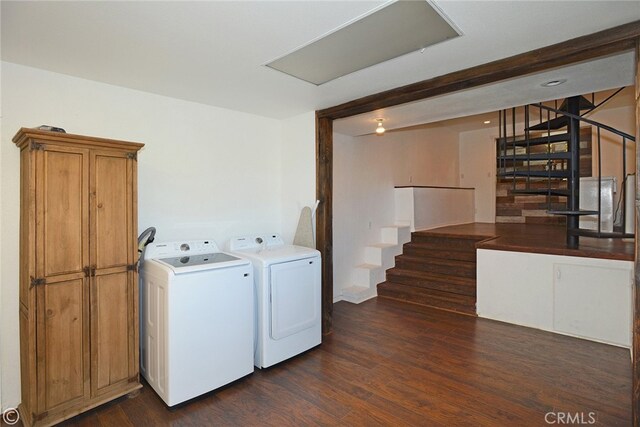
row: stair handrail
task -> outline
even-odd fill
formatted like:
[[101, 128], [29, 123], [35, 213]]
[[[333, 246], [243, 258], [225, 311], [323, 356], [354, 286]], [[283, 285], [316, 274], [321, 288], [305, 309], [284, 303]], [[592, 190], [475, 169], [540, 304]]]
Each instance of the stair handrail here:
[[553, 112], [564, 115], [568, 117], [577, 119], [600, 128], [602, 128], [619, 136], [627, 139], [634, 142], [636, 141], [635, 136], [631, 135], [619, 130], [612, 127], [596, 121], [582, 117], [582, 116], [566, 112], [561, 110], [546, 106], [541, 103], [536, 104], [530, 104], [533, 106], [547, 110]]
[[612, 94], [602, 101], [600, 103], [596, 104], [594, 99], [595, 97], [593, 92], [592, 95], [592, 101], [593, 107], [586, 111], [583, 115], [589, 114], [593, 112], [614, 97], [623, 90], [625, 89], [625, 87], [621, 87]]

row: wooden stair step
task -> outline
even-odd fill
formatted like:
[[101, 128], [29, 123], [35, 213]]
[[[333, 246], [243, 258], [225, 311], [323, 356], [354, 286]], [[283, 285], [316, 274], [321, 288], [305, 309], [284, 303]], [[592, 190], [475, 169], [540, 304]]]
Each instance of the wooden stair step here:
[[452, 294], [452, 293], [422, 288], [387, 281], [378, 285], [378, 296], [409, 302], [420, 305], [453, 311], [466, 314], [476, 315], [475, 304], [475, 297]]
[[435, 257], [450, 259], [454, 260], [471, 261], [475, 262], [476, 258], [476, 254], [475, 249], [444, 249], [437, 245], [426, 243], [406, 243], [403, 248], [403, 255], [418, 257]]
[[497, 157], [498, 160], [507, 161], [507, 165], [520, 161], [532, 161], [543, 160], [570, 159], [571, 153], [564, 151], [566, 152], [548, 152], [523, 154], [509, 155], [502, 155]]
[[476, 266], [474, 262], [436, 258], [415, 257], [403, 255], [396, 258], [396, 267], [405, 270], [413, 270], [438, 273], [445, 274], [449, 276], [476, 278]]
[[566, 209], [566, 203], [557, 202], [553, 202], [549, 203], [546, 201], [541, 202], [534, 200], [530, 202], [529, 201], [519, 202], [500, 203], [499, 208], [517, 208], [526, 210], [537, 209], [547, 210], [547, 208], [551, 207], [551, 209]]
[[568, 141], [570, 137], [570, 133], [560, 133], [562, 134], [547, 135], [536, 137], [532, 137], [528, 139], [524, 139], [515, 140], [512, 138], [507, 138], [505, 142], [505, 138], [499, 138], [498, 141], [504, 148], [506, 142], [506, 147], [510, 148], [514, 146], [524, 147], [528, 146], [532, 147], [533, 146], [545, 145], [549, 143], [554, 143]]
[[421, 281], [433, 281], [449, 283], [461, 286], [470, 286], [475, 287], [476, 280], [472, 278], [450, 276], [449, 274], [402, 269], [395, 267], [387, 270], [387, 277], [391, 276], [396, 277], [403, 277], [409, 279], [415, 279], [415, 286], [419, 286]]
[[412, 270], [406, 270], [395, 267], [388, 270], [386, 275], [387, 281], [410, 286], [449, 292], [460, 295], [476, 296], [476, 283], [475, 279], [463, 277], [457, 277], [444, 274]]
[[[532, 180], [527, 184], [527, 180], [516, 181], [516, 190], [523, 190], [527, 188], [536, 189], [545, 189], [549, 187], [549, 186], [553, 189], [566, 189], [567, 185], [566, 180], [552, 180], [551, 185], [547, 179], [542, 180], [538, 180], [534, 181]], [[508, 180], [507, 182], [503, 182], [498, 185], [497, 189], [502, 189], [513, 190], [513, 180]]]
[[559, 116], [547, 121], [528, 127], [529, 131], [539, 130], [543, 131], [548, 129], [551, 130], [556, 130], [568, 126], [569, 120], [568, 116]]
[[436, 245], [443, 249], [452, 249], [461, 250], [459, 249], [475, 250], [475, 243], [483, 239], [475, 237], [467, 236], [450, 237], [450, 236], [441, 234], [425, 232], [413, 232], [411, 243], [428, 243]]
[[[546, 188], [549, 186], [549, 182], [548, 178], [532, 177], [529, 179], [521, 177], [516, 177], [515, 182], [516, 189], [523, 189], [527, 188], [527, 184], [531, 188]], [[511, 176], [510, 178], [500, 178], [497, 183], [497, 189], [512, 189], [514, 184], [514, 180]], [[566, 179], [554, 178], [550, 179], [551, 188], [566, 188], [567, 184]]]
[[571, 172], [564, 170], [555, 170], [547, 171], [541, 170], [537, 170], [533, 169], [529, 172], [525, 170], [520, 170], [504, 172], [497, 173], [501, 176], [516, 176], [524, 177], [528, 176], [533, 177], [538, 177], [565, 178], [569, 178]]
[[538, 217], [526, 217], [524, 222], [527, 224], [535, 224], [556, 225], [562, 225], [566, 224], [566, 217], [562, 216], [556, 216], [550, 215], [552, 216]]

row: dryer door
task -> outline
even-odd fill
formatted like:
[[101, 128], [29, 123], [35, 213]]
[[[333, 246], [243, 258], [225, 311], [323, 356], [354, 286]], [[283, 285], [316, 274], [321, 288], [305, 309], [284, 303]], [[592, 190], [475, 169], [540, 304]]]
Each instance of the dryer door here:
[[318, 258], [309, 258], [273, 265], [270, 268], [271, 296], [271, 338], [275, 340], [281, 339], [313, 326], [319, 321], [320, 311], [320, 263]]

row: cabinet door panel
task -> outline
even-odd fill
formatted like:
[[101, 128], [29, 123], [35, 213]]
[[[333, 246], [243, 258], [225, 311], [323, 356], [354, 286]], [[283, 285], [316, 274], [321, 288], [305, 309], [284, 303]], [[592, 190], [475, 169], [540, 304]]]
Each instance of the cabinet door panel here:
[[130, 169], [130, 160], [125, 157], [114, 154], [98, 154], [94, 156], [93, 183], [95, 198], [93, 205], [95, 214], [94, 220], [95, 234], [94, 244], [95, 252], [94, 263], [98, 269], [125, 265], [129, 264], [129, 250], [132, 238], [130, 234], [131, 218], [131, 193], [129, 181]]
[[42, 175], [39, 181], [41, 186], [39, 205], [40, 209], [40, 233], [41, 240], [44, 244], [43, 253], [43, 276], [51, 276], [82, 271], [88, 260], [88, 199], [87, 195], [88, 185], [88, 155], [86, 150], [77, 150], [52, 146], [42, 153], [43, 163]]
[[37, 352], [38, 370], [41, 383], [45, 385], [38, 390], [44, 394], [42, 401], [46, 412], [66, 403], [73, 404], [79, 399], [83, 398], [88, 392], [85, 386], [88, 379], [85, 362], [85, 355], [88, 350], [88, 330], [84, 327], [85, 321], [85, 306], [84, 279], [76, 279], [44, 285], [38, 288], [39, 319]]
[[131, 275], [126, 271], [96, 276], [92, 296], [91, 312], [92, 320], [91, 332], [92, 346], [92, 388], [94, 393], [99, 393], [108, 387], [129, 378], [129, 363], [131, 347], [133, 344], [129, 332], [131, 328], [131, 318], [130, 314], [132, 305], [130, 279]]

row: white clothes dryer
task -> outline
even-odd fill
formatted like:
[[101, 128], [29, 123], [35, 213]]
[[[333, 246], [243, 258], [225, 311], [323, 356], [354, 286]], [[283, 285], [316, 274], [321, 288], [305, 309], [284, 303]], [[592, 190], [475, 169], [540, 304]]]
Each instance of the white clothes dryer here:
[[151, 243], [146, 248], [140, 270], [140, 309], [141, 372], [151, 386], [168, 406], [173, 406], [218, 388], [253, 372], [254, 310], [253, 276], [251, 263], [247, 260], [220, 251], [213, 240], [163, 243]]
[[320, 252], [314, 249], [286, 244], [278, 234], [238, 237], [231, 240], [229, 246], [232, 252], [250, 260], [253, 265], [256, 299], [256, 337], [254, 355], [254, 365], [259, 368], [265, 368], [283, 361], [321, 344], [321, 259]]

